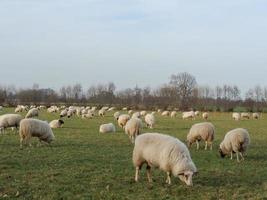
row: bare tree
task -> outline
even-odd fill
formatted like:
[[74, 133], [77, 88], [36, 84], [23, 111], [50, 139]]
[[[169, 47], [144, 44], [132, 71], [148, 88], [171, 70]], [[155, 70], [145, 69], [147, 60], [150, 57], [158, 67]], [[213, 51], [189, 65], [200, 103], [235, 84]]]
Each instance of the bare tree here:
[[182, 110], [183, 109], [187, 109], [189, 105], [189, 101], [191, 96], [192, 96], [193, 91], [197, 84], [196, 80], [194, 76], [188, 73], [184, 72], [185, 73], [180, 73], [176, 75], [171, 75], [170, 81], [170, 85], [175, 89], [177, 94], [180, 98], [181, 102], [180, 101]]

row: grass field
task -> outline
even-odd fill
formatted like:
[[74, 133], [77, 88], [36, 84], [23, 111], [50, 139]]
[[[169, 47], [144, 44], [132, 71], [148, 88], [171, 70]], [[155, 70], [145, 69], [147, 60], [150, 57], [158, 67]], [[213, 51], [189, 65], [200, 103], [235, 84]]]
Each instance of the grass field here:
[[[232, 121], [230, 113], [210, 113], [210, 121], [216, 126], [216, 135], [213, 151], [204, 151], [202, 142], [201, 149], [197, 152], [194, 145], [190, 150], [192, 158], [198, 169], [199, 173], [193, 180], [194, 184], [192, 188], [188, 187], [177, 178], [172, 177], [172, 186], [165, 184], [165, 173], [156, 169], [152, 171], [153, 183], [148, 183], [145, 172], [145, 166], [142, 170], [139, 183], [134, 183], [134, 176], [135, 170], [132, 164], [132, 152], [133, 146], [120, 128], [116, 134], [99, 134], [98, 131], [100, 123], [115, 122], [110, 112], [105, 118], [83, 119], [75, 117], [65, 120], [65, 126], [61, 129], [54, 130], [56, 140], [51, 147], [47, 146], [36, 147], [37, 140], [33, 139], [33, 147], [25, 147], [20, 151], [19, 146], [19, 136], [11, 131], [4, 135], [0, 135], [0, 199], [106, 199], [180, 199], [267, 199], [267, 114], [259, 120], [252, 120]], [[221, 159], [218, 153], [218, 145], [226, 132], [237, 127], [247, 128], [250, 132], [251, 144], [244, 162], [238, 163], [228, 157]], [[176, 118], [163, 117], [156, 115], [157, 123], [154, 130], [144, 128], [141, 132], [158, 132], [172, 135], [184, 141], [192, 124], [202, 121], [201, 117], [194, 120], [182, 120], [180, 116]], [[58, 118], [58, 114], [49, 114], [43, 110], [39, 118], [49, 121]], [[4, 110], [1, 114], [14, 112], [14, 107]]]

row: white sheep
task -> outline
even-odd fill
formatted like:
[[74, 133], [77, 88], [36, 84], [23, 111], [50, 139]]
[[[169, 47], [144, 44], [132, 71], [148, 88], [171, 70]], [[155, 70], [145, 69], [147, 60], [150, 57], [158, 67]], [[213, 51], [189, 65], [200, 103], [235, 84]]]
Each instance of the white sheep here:
[[20, 124], [21, 119], [22, 121], [22, 116], [18, 114], [5, 114], [0, 116], [0, 131], [4, 133], [4, 130], [9, 127], [15, 127], [17, 130]]
[[175, 118], [177, 114], [177, 112], [176, 111], [172, 111], [170, 115], [172, 118]]
[[124, 111], [127, 111], [128, 109], [129, 108], [125, 107], [121, 109]]
[[53, 129], [57, 128], [61, 128], [63, 126], [64, 122], [63, 120], [59, 119], [57, 120], [52, 120], [49, 124], [49, 126]]
[[128, 113], [130, 116], [133, 112], [133, 110], [129, 110]]
[[31, 108], [26, 115], [25, 118], [29, 118], [38, 117], [39, 113], [38, 109], [36, 108]]
[[230, 131], [226, 134], [223, 140], [220, 145], [220, 149], [219, 150], [221, 157], [225, 157], [226, 155], [231, 154], [231, 160], [233, 157], [233, 153], [236, 153], [238, 163], [239, 161], [240, 163], [239, 156], [240, 155], [242, 160], [244, 160], [243, 154], [245, 153], [250, 143], [250, 138], [249, 134], [247, 130], [242, 128], [238, 128]]
[[187, 140], [189, 148], [195, 141], [197, 145], [197, 151], [199, 148], [199, 141], [203, 140], [204, 142], [205, 140], [205, 150], [207, 150], [208, 145], [210, 146], [210, 150], [212, 150], [212, 144], [214, 140], [215, 134], [215, 128], [213, 124], [209, 122], [205, 122], [201, 123], [198, 123], [193, 125], [190, 130], [187, 136]]
[[187, 112], [183, 112], [182, 115], [182, 119], [187, 119], [192, 118], [190, 119], [195, 119], [195, 112], [194, 111], [191, 111]]
[[51, 143], [55, 138], [55, 137], [51, 128], [47, 122], [46, 121], [42, 121], [37, 119], [31, 119], [25, 119], [21, 120], [20, 124], [20, 128], [19, 132], [20, 136], [20, 147], [22, 148], [24, 140], [25, 142], [25, 143], [30, 145], [31, 147], [30, 141], [31, 137], [38, 137], [40, 142], [43, 141], [47, 143]]
[[163, 111], [161, 115], [164, 116], [169, 116], [170, 114], [170, 112], [168, 111]]
[[258, 113], [253, 113], [252, 115], [253, 119], [259, 119], [260, 118], [260, 114]]
[[242, 112], [241, 114], [241, 118], [244, 119], [249, 119], [250, 118], [250, 114], [245, 112]]
[[140, 112], [140, 114], [141, 116], [145, 116], [147, 113], [148, 112], [144, 110]]
[[136, 112], [132, 114], [132, 118], [140, 118], [141, 117], [141, 113], [140, 112]]
[[146, 133], [141, 135], [136, 138], [133, 153], [133, 163], [136, 170], [135, 177], [135, 181], [137, 182], [139, 178], [139, 172], [143, 164], [147, 164], [147, 171], [148, 181], [152, 183], [151, 170], [152, 167], [157, 167], [167, 173], [167, 178], [166, 183], [171, 184], [171, 174], [176, 177], [178, 176], [180, 180], [184, 182], [189, 186], [193, 186], [192, 176], [197, 172], [197, 169], [191, 158], [188, 148], [179, 140], [173, 137], [167, 135], [156, 133]]
[[111, 111], [113, 111], [117, 108], [113, 107], [111, 107], [107, 110], [110, 112]]
[[99, 132], [102, 133], [109, 133], [116, 132], [116, 131], [115, 127], [113, 123], [107, 123], [109, 124], [104, 124], [100, 125]]
[[102, 117], [106, 116], [105, 115], [105, 111], [106, 113], [105, 109], [102, 109], [98, 111], [98, 115]]
[[120, 127], [124, 129], [125, 126], [127, 122], [130, 118], [131, 117], [127, 114], [123, 114], [119, 116], [118, 120], [118, 124]]
[[68, 111], [69, 110], [65, 109], [61, 111], [60, 116], [61, 118], [67, 116], [68, 112]]
[[238, 121], [242, 118], [241, 117], [240, 113], [239, 113], [236, 112], [232, 114], [232, 118], [237, 121]]
[[120, 115], [120, 112], [118, 111], [113, 114], [113, 115], [115, 119], [115, 120], [119, 120], [118, 119]]
[[195, 111], [195, 116], [199, 116], [200, 115], [200, 111]]
[[132, 118], [128, 120], [125, 126], [125, 132], [129, 137], [132, 143], [134, 143], [135, 139], [141, 132], [142, 125], [142, 121], [138, 118]]
[[154, 125], [156, 120], [155, 121], [155, 116], [151, 113], [152, 114], [147, 114], [145, 117], [145, 122], [148, 128], [149, 127], [151, 129], [153, 129]]
[[205, 112], [202, 114], [202, 118], [205, 120], [207, 120], [209, 116], [209, 113], [207, 112]]

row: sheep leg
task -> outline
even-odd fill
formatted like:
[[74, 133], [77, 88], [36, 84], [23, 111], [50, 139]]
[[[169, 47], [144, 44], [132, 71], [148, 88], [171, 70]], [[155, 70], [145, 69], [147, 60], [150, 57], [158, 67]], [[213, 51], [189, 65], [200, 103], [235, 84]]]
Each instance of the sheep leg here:
[[135, 179], [135, 181], [138, 182], [139, 176], [140, 167], [138, 165], [136, 168]]
[[171, 173], [169, 172], [167, 172], [167, 176], [166, 183], [170, 185], [171, 183]]
[[148, 180], [151, 184], [152, 180], [151, 171], [151, 168], [148, 164], [147, 166], [146, 170], [147, 168], [147, 174]]
[[242, 160], [244, 160], [244, 158], [242, 152], [239, 152]]
[[199, 144], [198, 140], [196, 140], [197, 148], [198, 151], [199, 149]]
[[24, 138], [21, 137], [20, 140], [20, 149], [22, 149], [23, 148], [23, 144]]
[[236, 154], [237, 158], [237, 162], [240, 162], [239, 156], [239, 152], [237, 150]]
[[231, 161], [233, 158], [233, 154], [231, 150]]
[[212, 150], [213, 146], [211, 141], [210, 146], [210, 150]]
[[206, 140], [205, 145], [205, 150], [207, 150], [208, 142]]

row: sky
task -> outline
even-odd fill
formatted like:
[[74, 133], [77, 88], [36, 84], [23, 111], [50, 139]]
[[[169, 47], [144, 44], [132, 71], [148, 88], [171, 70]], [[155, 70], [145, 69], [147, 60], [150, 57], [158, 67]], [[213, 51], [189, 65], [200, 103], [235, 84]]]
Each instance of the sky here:
[[141, 87], [149, 86], [156, 87], [164, 83], [168, 83], [170, 76], [181, 72], [188, 72], [195, 76], [198, 84], [212, 86], [227, 84], [236, 84], [242, 89], [247, 89], [256, 85], [267, 86], [267, 0], [205, 0], [201, 1], [191, 0], [49, 0], [0, 0], [0, 85], [6, 85], [13, 84], [19, 87], [30, 87], [36, 82], [42, 87], [48, 87], [56, 89], [64, 85], [79, 83], [85, 88], [100, 83], [114, 82], [119, 89], [137, 85]]

